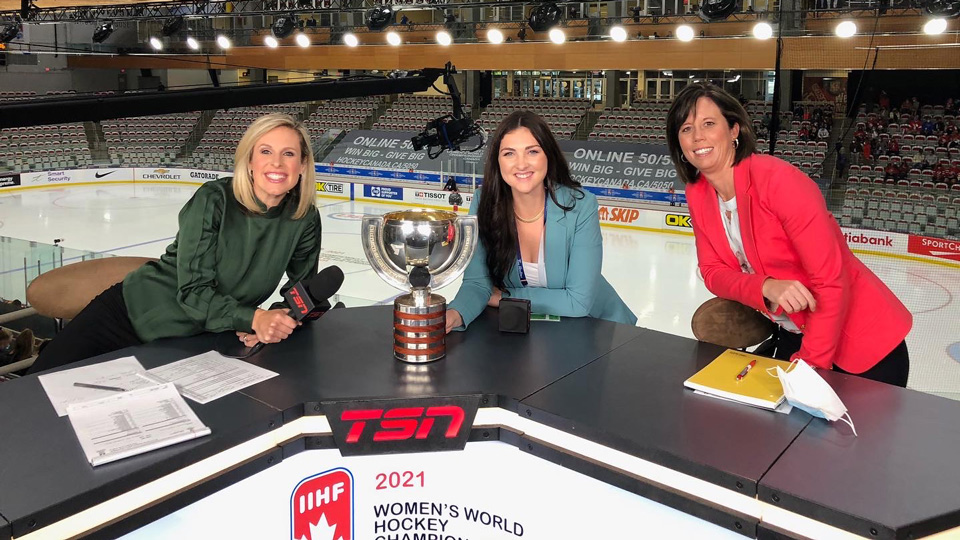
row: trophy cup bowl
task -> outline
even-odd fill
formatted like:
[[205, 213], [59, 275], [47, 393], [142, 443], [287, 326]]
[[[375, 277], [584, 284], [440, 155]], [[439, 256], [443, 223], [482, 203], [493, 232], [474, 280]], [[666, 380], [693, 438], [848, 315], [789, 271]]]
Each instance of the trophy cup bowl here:
[[376, 273], [389, 284], [408, 293], [396, 298], [394, 304], [394, 358], [409, 363], [424, 363], [439, 360], [445, 356], [445, 323], [446, 301], [442, 296], [431, 293], [431, 289], [443, 287], [451, 282], [463, 272], [473, 255], [477, 240], [477, 216], [461, 216], [449, 211], [416, 209], [393, 212], [382, 215], [364, 215], [361, 234], [364, 253]]

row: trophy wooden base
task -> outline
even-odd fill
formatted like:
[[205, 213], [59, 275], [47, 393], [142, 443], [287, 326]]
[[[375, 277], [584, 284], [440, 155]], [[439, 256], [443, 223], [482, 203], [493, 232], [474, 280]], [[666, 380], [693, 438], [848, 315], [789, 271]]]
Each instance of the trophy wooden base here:
[[446, 302], [444, 297], [430, 293], [429, 289], [423, 290], [414, 289], [412, 293], [399, 296], [394, 303], [394, 357], [398, 360], [409, 363], [427, 363], [442, 359], [445, 355]]

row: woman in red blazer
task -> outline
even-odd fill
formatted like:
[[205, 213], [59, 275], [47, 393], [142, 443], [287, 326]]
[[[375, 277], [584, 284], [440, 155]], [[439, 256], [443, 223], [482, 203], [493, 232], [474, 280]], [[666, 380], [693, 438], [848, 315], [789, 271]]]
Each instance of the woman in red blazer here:
[[699, 267], [707, 288], [718, 296], [751, 306], [779, 324], [779, 332], [775, 358], [789, 359], [801, 358], [814, 367], [835, 370], [906, 387], [910, 360], [904, 339], [912, 326], [912, 316], [886, 285], [852, 254], [816, 183], [795, 167], [774, 157], [754, 153], [756, 144], [749, 117], [736, 98], [712, 84], [700, 83], [687, 86], [676, 98], [667, 117], [667, 142], [679, 175], [684, 183], [695, 235]]

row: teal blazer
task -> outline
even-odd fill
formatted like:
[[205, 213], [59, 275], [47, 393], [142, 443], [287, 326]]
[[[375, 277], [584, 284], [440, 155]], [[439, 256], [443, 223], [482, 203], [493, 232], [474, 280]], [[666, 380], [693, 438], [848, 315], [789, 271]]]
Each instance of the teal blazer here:
[[[558, 201], [565, 206], [575, 205], [572, 210], [565, 211], [554, 203], [548, 193], [544, 252], [547, 282], [547, 287], [522, 287], [515, 262], [505, 279], [504, 297], [530, 299], [533, 312], [550, 314], [566, 317], [593, 317], [633, 325], [637, 323], [637, 318], [601, 274], [602, 254], [602, 241], [596, 196], [584, 190], [582, 199], [575, 199], [575, 189], [560, 186], [556, 192]], [[448, 307], [457, 310], [463, 318], [465, 328], [485, 309], [493, 288], [486, 263], [486, 251], [480, 240], [472, 259], [465, 270], [463, 282], [456, 296]], [[475, 216], [481, 193], [477, 190], [468, 213]]]

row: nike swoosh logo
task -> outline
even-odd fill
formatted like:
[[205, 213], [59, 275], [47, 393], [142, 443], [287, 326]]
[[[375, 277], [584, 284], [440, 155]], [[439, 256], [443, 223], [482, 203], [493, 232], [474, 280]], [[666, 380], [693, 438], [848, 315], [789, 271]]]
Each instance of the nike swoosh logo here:
[[111, 171], [104, 173], [95, 173], [95, 177], [98, 179], [114, 173], [118, 171], [113, 170], [115, 171]]

